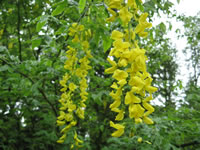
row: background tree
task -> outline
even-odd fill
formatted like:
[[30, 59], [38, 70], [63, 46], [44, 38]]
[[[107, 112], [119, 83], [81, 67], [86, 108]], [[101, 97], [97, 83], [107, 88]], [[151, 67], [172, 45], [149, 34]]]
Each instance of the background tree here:
[[[78, 121], [77, 132], [81, 135], [85, 142], [82, 149], [145, 149], [165, 149], [198, 148], [199, 138], [198, 101], [198, 93], [199, 89], [195, 85], [195, 91], [190, 90], [190, 94], [185, 98], [190, 104], [181, 105], [179, 109], [173, 109], [170, 111], [162, 111], [163, 107], [158, 105], [153, 117], [156, 124], [152, 126], [140, 125], [132, 126], [129, 119], [125, 120], [126, 125], [132, 130], [127, 131], [123, 137], [119, 138], [114, 138], [110, 136], [111, 132], [108, 122], [115, 117], [108, 107], [112, 101], [108, 93], [112, 80], [103, 72], [109, 65], [106, 60], [108, 54], [111, 46], [110, 32], [114, 29], [119, 28], [119, 23], [111, 25], [104, 21], [108, 18], [108, 13], [104, 2], [100, 0], [88, 1], [84, 8], [80, 5], [78, 0], [65, 1], [55, 0], [28, 0], [30, 1], [20, 0], [15, 1], [7, 0], [1, 0], [0, 5], [0, 94], [0, 149], [34, 149], [68, 149], [73, 135], [67, 135], [69, 136], [64, 144], [57, 144], [56, 141], [60, 135], [58, 127], [56, 125], [56, 117], [58, 116], [59, 108], [58, 100], [61, 95], [59, 81], [65, 72], [63, 67], [65, 60], [65, 54], [68, 45], [71, 39], [68, 35], [68, 30], [72, 22], [79, 22], [85, 25], [85, 27], [92, 30], [93, 37], [90, 42], [93, 58], [90, 63], [93, 68], [89, 75], [90, 84], [88, 89], [89, 97], [85, 120]], [[177, 85], [176, 79], [177, 65], [175, 60], [176, 52], [175, 48], [171, 46], [169, 39], [163, 38], [167, 31], [163, 23], [152, 29], [148, 38], [140, 44], [146, 49], [150, 49], [147, 53], [148, 57], [149, 71], [153, 76], [155, 82], [154, 85], [159, 87], [158, 97], [161, 96], [165, 101], [166, 110], [171, 107], [175, 107], [174, 103], [175, 89]], [[170, 10], [173, 4], [167, 0], [154, 0], [145, 2], [141, 10], [148, 11], [150, 20], [154, 16], [163, 12], [173, 16], [173, 14]], [[197, 31], [192, 36], [197, 37], [191, 40], [192, 48], [198, 48], [198, 36]], [[143, 143], [137, 143], [137, 136], [133, 136], [133, 132], [143, 137]], [[194, 53], [194, 59], [197, 67], [199, 63]], [[188, 100], [191, 94], [193, 95], [190, 101]], [[188, 20], [188, 24], [192, 22], [194, 20]], [[151, 141], [151, 145], [144, 141]], [[198, 80], [198, 72], [196, 76]], [[193, 25], [197, 24], [198, 20]]]

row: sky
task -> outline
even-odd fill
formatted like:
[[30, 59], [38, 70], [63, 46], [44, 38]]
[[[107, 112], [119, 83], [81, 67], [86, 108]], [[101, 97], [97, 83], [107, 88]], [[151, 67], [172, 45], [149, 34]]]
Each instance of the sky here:
[[[196, 15], [199, 10], [200, 12], [200, 0], [180, 0], [180, 4], [177, 4], [177, 2], [175, 3], [175, 7], [177, 11], [179, 14], [182, 13], [188, 16], [194, 16]], [[175, 0], [170, 0], [173, 1], [177, 1]]]
[[[179, 39], [177, 38], [176, 29], [180, 29], [182, 33], [184, 30], [183, 23], [179, 22], [175, 19], [168, 19], [165, 15], [165, 18], [163, 13], [162, 18], [155, 18], [153, 22], [152, 21], [153, 26], [157, 26], [156, 25], [161, 23], [162, 22], [166, 23], [165, 22], [169, 21], [172, 23], [173, 27], [172, 26], [172, 31], [169, 31], [167, 35], [171, 40], [173, 45], [176, 46], [177, 50], [178, 50], [177, 55], [177, 62], [179, 66], [177, 79], [181, 80], [183, 84], [183, 87], [185, 87], [189, 78], [189, 73], [186, 62], [184, 61], [190, 56], [185, 55], [182, 51], [186, 46], [187, 41], [186, 38], [181, 38]], [[197, 15], [198, 12], [200, 12], [200, 0], [180, 0], [180, 2], [178, 5], [177, 0], [170, 0], [171, 2], [175, 4], [172, 10], [175, 9], [178, 15], [183, 14], [187, 16], [193, 16]], [[177, 98], [177, 100], [182, 99], [184, 96], [181, 90], [179, 90], [179, 95]], [[159, 99], [156, 99], [153, 103], [153, 104], [158, 105], [162, 105], [162, 103], [157, 100]]]

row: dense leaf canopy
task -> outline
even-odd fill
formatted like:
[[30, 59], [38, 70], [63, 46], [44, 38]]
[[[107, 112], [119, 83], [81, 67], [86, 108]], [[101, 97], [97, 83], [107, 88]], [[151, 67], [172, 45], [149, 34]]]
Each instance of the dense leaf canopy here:
[[[181, 36], [187, 38], [187, 46], [184, 51], [189, 57], [187, 62], [191, 71], [189, 81], [186, 87], [183, 87], [181, 81], [177, 79], [178, 72], [177, 55], [177, 49], [165, 35], [173, 26], [172, 24], [166, 25], [162, 22], [148, 30], [149, 34], [146, 38], [136, 37], [139, 42], [139, 46], [146, 49], [146, 54], [148, 58], [147, 65], [147, 69], [153, 79], [152, 85], [157, 87], [158, 91], [153, 94], [155, 100], [162, 102], [162, 105], [155, 105], [155, 112], [151, 115], [154, 125], [136, 124], [126, 116], [124, 122], [128, 130], [125, 130], [124, 135], [118, 138], [111, 136], [113, 130], [109, 124], [110, 120], [115, 120], [115, 113], [110, 110], [109, 106], [113, 101], [109, 94], [113, 79], [110, 74], [105, 74], [105, 69], [111, 67], [107, 60], [112, 45], [111, 32], [116, 29], [122, 29], [121, 23], [119, 19], [113, 23], [109, 23], [105, 20], [110, 17], [106, 1], [100, 0], [28, 0], [1, 0], [0, 5], [0, 112], [0, 149], [7, 150], [21, 150], [25, 149], [36, 150], [57, 149], [59, 150], [70, 149], [74, 136], [70, 131], [64, 143], [60, 144], [56, 142], [61, 135], [60, 128], [56, 124], [56, 119], [59, 115], [61, 88], [60, 81], [66, 72], [64, 67], [69, 44], [79, 48], [81, 45], [73, 44], [72, 39], [69, 35], [69, 30], [73, 23], [77, 22], [84, 25], [87, 30], [91, 30], [92, 38], [89, 40], [92, 58], [90, 60], [90, 66], [92, 67], [88, 72], [88, 100], [86, 101], [85, 120], [79, 119], [75, 128], [80, 139], [84, 141], [83, 146], [79, 149], [88, 150], [109, 150], [124, 149], [131, 150], [135, 149], [148, 150], [162, 149], [167, 150], [172, 149], [176, 150], [181, 149], [198, 149], [200, 146], [200, 121], [199, 117], [200, 113], [199, 80], [200, 35], [199, 26], [200, 22], [199, 13], [196, 17], [176, 16], [171, 9], [174, 4], [167, 0], [158, 0], [142, 1], [145, 3], [139, 6], [140, 12], [147, 12], [149, 15], [147, 19], [151, 23], [154, 16], [159, 16], [164, 13], [171, 17], [175, 17], [184, 23], [185, 32]], [[181, 89], [184, 93], [185, 97], [179, 97]], [[135, 21], [132, 21], [132, 26], [136, 27]], [[142, 141], [137, 139], [142, 136]], [[138, 4], [140, 0], [135, 0]]]

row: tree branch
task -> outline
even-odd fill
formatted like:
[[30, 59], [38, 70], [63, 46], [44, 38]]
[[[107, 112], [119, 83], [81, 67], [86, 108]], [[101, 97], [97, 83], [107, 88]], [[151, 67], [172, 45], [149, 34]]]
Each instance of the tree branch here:
[[21, 39], [20, 34], [20, 28], [21, 20], [20, 16], [21, 18], [20, 13], [20, 0], [18, 0], [17, 4], [18, 12], [18, 16], [17, 29], [18, 38], [19, 50], [19, 60], [22, 61], [22, 51], [21, 42], [20, 37]]
[[[42, 95], [45, 101], [49, 104], [53, 111], [56, 117], [57, 117], [57, 112], [54, 106], [50, 101], [43, 90], [44, 89], [42, 89], [38, 87], [37, 90], [38, 88], [38, 90]], [[13, 69], [13, 71], [17, 73], [30, 80], [32, 84], [36, 83], [32, 80], [34, 79], [32, 79], [27, 75], [20, 71], [16, 69], [10, 64], [6, 61], [0, 58], [0, 60], [1, 60]]]

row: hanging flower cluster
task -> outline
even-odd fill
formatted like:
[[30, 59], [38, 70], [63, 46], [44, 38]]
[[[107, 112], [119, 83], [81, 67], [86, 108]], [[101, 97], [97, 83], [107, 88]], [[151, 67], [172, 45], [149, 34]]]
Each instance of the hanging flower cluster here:
[[[115, 100], [110, 106], [111, 110], [112, 111], [117, 113], [115, 120], [118, 121], [122, 121], [124, 117], [125, 109], [125, 105], [128, 105], [129, 117], [130, 118], [135, 120], [135, 123], [140, 123], [153, 124], [153, 121], [148, 117], [153, 111], [154, 113], [154, 109], [149, 103], [149, 101], [152, 100], [152, 93], [158, 90], [151, 85], [152, 79], [146, 69], [146, 64], [147, 58], [145, 55], [145, 50], [140, 48], [137, 43], [136, 36], [145, 37], [149, 34], [144, 30], [152, 26], [152, 24], [147, 22], [146, 19], [149, 13], [139, 13], [137, 4], [135, 0], [129, 0], [125, 3], [124, 0], [107, 0], [108, 10], [111, 14], [111, 17], [106, 20], [109, 22], [113, 22], [119, 17], [121, 21], [122, 25], [120, 31], [116, 30], [112, 31], [111, 38], [114, 40], [112, 48], [107, 59], [112, 66], [104, 71], [105, 73], [112, 74], [112, 76], [115, 80], [111, 86], [113, 92], [110, 92], [110, 96]], [[109, 125], [117, 130], [111, 134], [114, 137], [119, 137], [123, 135], [125, 126], [119, 123], [114, 124], [111, 120]], [[133, 20], [138, 24], [135, 28], [132, 27], [131, 20]], [[140, 0], [141, 5], [142, 1]]]
[[[70, 26], [69, 31], [69, 36], [73, 38], [72, 41], [72, 45], [74, 44], [80, 48], [74, 48], [68, 45], [68, 49], [66, 53], [67, 60], [66, 61], [64, 67], [65, 68], [67, 73], [65, 74], [60, 82], [60, 83], [62, 87], [61, 92], [63, 92], [59, 101], [61, 105], [60, 110], [60, 114], [57, 118], [57, 125], [63, 127], [61, 131], [62, 135], [57, 142], [59, 143], [63, 143], [65, 139], [67, 134], [72, 127], [76, 126], [78, 117], [79, 118], [84, 120], [84, 111], [86, 107], [85, 102], [86, 102], [88, 93], [87, 94], [86, 90], [88, 86], [86, 77], [88, 73], [88, 70], [92, 68], [89, 66], [89, 62], [90, 64], [89, 58], [92, 58], [92, 55], [90, 53], [88, 40], [91, 36], [91, 34], [90, 30], [86, 30], [83, 25], [78, 25], [77, 23], [73, 23], [71, 28]], [[79, 147], [83, 142], [82, 140], [78, 139], [78, 136], [74, 128], [74, 135], [75, 145]], [[76, 93], [80, 93], [80, 95], [78, 96], [74, 94]], [[75, 146], [73, 145], [70, 147], [72, 148]]]

